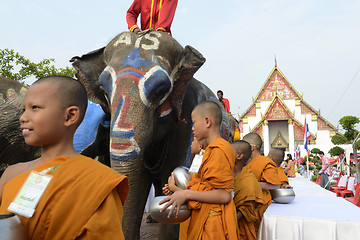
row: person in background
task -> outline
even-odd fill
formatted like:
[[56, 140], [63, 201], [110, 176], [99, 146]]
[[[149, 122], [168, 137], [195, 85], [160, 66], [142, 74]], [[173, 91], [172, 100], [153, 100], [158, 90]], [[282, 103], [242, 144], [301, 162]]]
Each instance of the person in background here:
[[305, 172], [305, 166], [304, 165], [306, 164], [302, 163], [301, 164], [300, 171], [300, 175], [303, 175]]
[[261, 152], [261, 148], [263, 143], [261, 137], [256, 133], [250, 133], [244, 136], [243, 140], [248, 142], [251, 146], [252, 153], [251, 155], [251, 159], [247, 166], [252, 172], [254, 174], [262, 189], [263, 195], [264, 204], [259, 209], [259, 214], [262, 219], [264, 213], [269, 205], [270, 205], [272, 200], [271, 195], [269, 190], [272, 189], [280, 188], [281, 183], [280, 181], [275, 163], [269, 158], [265, 156], [262, 156]]
[[[128, 10], [126, 15], [126, 19], [130, 32], [138, 33], [145, 30], [149, 29], [153, 29], [156, 31], [162, 31], [171, 34], [171, 26], [175, 13], [178, 1], [179, 0], [134, 0], [132, 4]], [[141, 29], [137, 24], [137, 20], [139, 15], [141, 15]]]
[[259, 183], [254, 175], [251, 171], [246, 165], [248, 160], [251, 155], [251, 147], [249, 143], [242, 140], [239, 140], [231, 144], [234, 149], [235, 153], [234, 183], [234, 201], [237, 211], [237, 216], [240, 238], [242, 240], [256, 240], [261, 220], [261, 218], [259, 215], [259, 208], [264, 204], [263, 199], [262, 189], [260, 187]]
[[331, 172], [330, 167], [330, 159], [325, 156], [323, 151], [320, 151], [319, 154], [320, 157], [322, 162], [322, 168], [319, 173], [320, 173], [321, 179], [320, 186], [324, 188], [325, 188], [325, 184], [327, 190], [330, 190], [329, 177]]
[[284, 171], [287, 175], [287, 177], [295, 177], [295, 164], [293, 160], [292, 161], [292, 156], [289, 152], [287, 155], [286, 163], [287, 161], [286, 168], [285, 167]]
[[230, 104], [228, 99], [224, 98], [223, 97], [223, 92], [220, 90], [217, 91], [218, 100], [224, 107], [226, 111], [226, 112], [230, 113]]
[[280, 165], [284, 158], [285, 153], [284, 152], [282, 149], [278, 149], [274, 148], [272, 149], [271, 149], [268, 155], [269, 158], [273, 160], [277, 167], [278, 174], [281, 184], [280, 188], [293, 188], [289, 185], [289, 181], [285, 173], [284, 174], [284, 170]]

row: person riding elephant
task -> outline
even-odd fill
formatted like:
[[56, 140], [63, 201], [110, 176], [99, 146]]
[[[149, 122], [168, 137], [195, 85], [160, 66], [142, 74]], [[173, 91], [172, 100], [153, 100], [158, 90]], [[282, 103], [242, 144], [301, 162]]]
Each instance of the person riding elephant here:
[[[174, 168], [186, 164], [187, 160], [191, 155], [189, 150], [192, 138], [191, 127], [191, 112], [198, 103], [208, 100], [216, 102], [223, 109], [223, 120], [220, 129], [225, 139], [229, 136], [230, 130], [227, 114], [211, 90], [202, 83], [192, 77], [206, 60], [197, 50], [190, 46], [183, 47], [173, 38], [169, 34], [157, 31], [148, 30], [138, 34], [127, 32], [121, 33], [111, 40], [107, 46], [75, 58], [70, 59], [77, 72], [76, 76], [84, 85], [93, 101], [101, 105], [104, 111], [110, 118], [110, 166], [129, 178], [130, 189], [124, 208], [123, 230], [126, 239], [140, 239], [140, 225], [149, 190], [152, 183], [155, 187], [156, 195], [162, 195], [161, 187], [167, 182], [168, 177]], [[160, 239], [177, 239], [178, 226], [168, 226], [162, 225], [160, 231]]]

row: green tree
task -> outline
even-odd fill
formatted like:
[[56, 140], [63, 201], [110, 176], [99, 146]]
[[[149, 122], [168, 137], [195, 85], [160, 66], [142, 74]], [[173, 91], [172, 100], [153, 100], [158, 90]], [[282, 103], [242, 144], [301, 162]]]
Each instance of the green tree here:
[[320, 151], [320, 149], [318, 148], [314, 148], [311, 150], [311, 154], [312, 153], [317, 155]]
[[334, 135], [331, 139], [331, 141], [334, 145], [345, 144], [347, 142], [347, 138], [343, 135], [342, 135], [336, 134], [338, 135]]
[[339, 122], [344, 130], [345, 130], [345, 134], [344, 135], [349, 141], [354, 140], [359, 131], [355, 129], [355, 125], [359, 123], [360, 121], [360, 120], [358, 117], [354, 116], [343, 116], [339, 121]]
[[334, 147], [329, 150], [329, 154], [332, 156], [339, 156], [343, 154], [344, 154], [345, 150], [342, 148], [338, 146], [336, 146]]
[[[73, 77], [75, 76], [76, 70], [72, 68], [68, 67], [64, 68], [57, 68], [51, 64], [56, 62], [53, 58], [48, 59], [44, 59], [38, 63], [32, 62], [28, 59], [11, 49], [0, 49], [0, 75], [7, 78], [11, 79], [16, 80], [24, 84], [24, 79], [28, 78], [33, 76], [38, 79], [39, 78], [52, 75], [59, 75]], [[17, 72], [15, 68], [20, 68]]]
[[360, 150], [360, 140], [358, 140], [355, 144], [355, 149]]

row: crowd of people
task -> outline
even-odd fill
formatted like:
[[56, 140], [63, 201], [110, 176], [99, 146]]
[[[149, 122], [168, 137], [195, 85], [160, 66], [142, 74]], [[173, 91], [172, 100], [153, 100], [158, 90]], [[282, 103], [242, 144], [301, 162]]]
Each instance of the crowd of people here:
[[[98, 162], [77, 153], [74, 148], [72, 139], [75, 131], [83, 119], [87, 105], [86, 91], [80, 82], [68, 77], [53, 76], [37, 80], [26, 92], [20, 124], [27, 145], [41, 145], [41, 157], [33, 161], [13, 165], [7, 168], [0, 180], [0, 214], [17, 214], [31, 239], [91, 239], [101, 235], [103, 239], [115, 239], [122, 234], [121, 227], [123, 212], [123, 206], [128, 190], [127, 178], [108, 167]], [[273, 149], [267, 157], [261, 155], [262, 139], [257, 133], [249, 133], [244, 138], [231, 144], [220, 136], [219, 128], [222, 117], [222, 110], [216, 102], [204, 102], [195, 107], [191, 115], [194, 140], [192, 147], [195, 154], [205, 149], [201, 163], [184, 191], [174, 186], [174, 176], [170, 176], [168, 184], [164, 188], [164, 192], [167, 196], [165, 208], [172, 205], [170, 216], [174, 210], [178, 215], [179, 207], [186, 202], [192, 211], [191, 218], [181, 225], [180, 239], [256, 239], [257, 233], [262, 216], [271, 202], [270, 189], [283, 187], [289, 188], [289, 182], [280, 166], [284, 154], [283, 150]], [[34, 186], [39, 182], [44, 184], [39, 188]], [[62, 222], [65, 217], [68, 221]]]
[[[27, 90], [23, 106], [23, 113], [20, 119], [22, 133], [27, 144], [41, 146], [41, 157], [35, 160], [10, 166], [5, 171], [0, 180], [0, 214], [16, 214], [23, 224], [30, 239], [124, 239], [122, 231], [123, 206], [129, 189], [127, 177], [100, 163], [77, 153], [73, 145], [73, 137], [85, 114], [87, 106], [87, 92], [80, 82], [68, 77], [53, 76], [39, 79]], [[175, 184], [174, 175], [170, 176], [168, 182], [162, 190], [167, 197], [161, 202], [166, 204], [162, 211], [171, 206], [169, 216], [179, 213], [180, 206], [186, 203], [191, 210], [191, 217], [181, 224], [179, 239], [256, 239], [260, 223], [264, 213], [272, 201], [269, 189], [290, 188], [288, 177], [295, 177], [295, 165], [290, 154], [287, 155], [286, 165], [282, 166], [285, 150], [273, 149], [264, 157], [261, 151], [263, 141], [257, 133], [249, 133], [240, 140], [230, 143], [221, 137], [219, 129], [222, 117], [222, 110], [216, 102], [204, 102], [195, 107], [191, 114], [193, 135], [192, 154], [198, 154], [203, 150], [202, 159], [185, 190], [178, 188]], [[136, 33], [151, 28], [169, 33], [177, 5], [177, 0], [150, 1], [146, 0], [135, 0], [127, 12], [126, 20], [130, 31]], [[220, 89], [217, 93], [218, 99], [226, 111], [230, 113], [229, 100], [223, 97], [223, 93]], [[323, 168], [321, 173], [325, 182], [328, 175], [326, 166], [328, 160], [322, 154]], [[135, 23], [141, 14], [141, 28]]]

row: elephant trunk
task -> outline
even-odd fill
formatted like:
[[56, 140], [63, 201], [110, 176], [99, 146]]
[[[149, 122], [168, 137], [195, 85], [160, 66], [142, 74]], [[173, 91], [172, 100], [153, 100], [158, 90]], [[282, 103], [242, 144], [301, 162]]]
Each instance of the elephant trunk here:
[[128, 196], [125, 202], [124, 208], [123, 229], [125, 239], [130, 240], [136, 240], [140, 239], [140, 231], [141, 222], [149, 190], [151, 186], [151, 182], [150, 177], [144, 167], [143, 163], [139, 161], [123, 162], [111, 161], [111, 167], [120, 173], [128, 177], [129, 179], [129, 191]]

